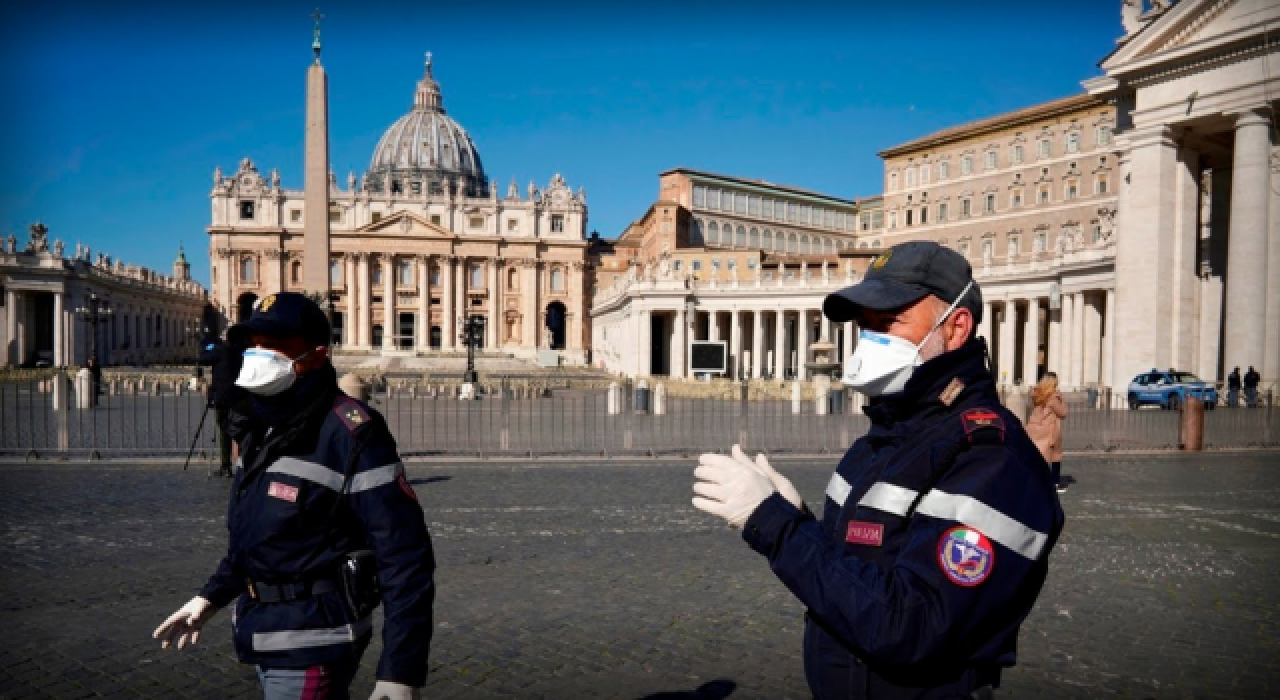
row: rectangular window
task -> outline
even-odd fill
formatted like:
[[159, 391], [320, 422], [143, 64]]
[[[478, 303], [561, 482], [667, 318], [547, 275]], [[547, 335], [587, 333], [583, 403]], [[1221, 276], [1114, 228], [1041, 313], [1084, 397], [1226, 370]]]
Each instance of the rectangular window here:
[[383, 278], [381, 262], [375, 260], [370, 263], [371, 286], [378, 287], [383, 284]]
[[1011, 206], [1014, 208], [1018, 208], [1022, 206], [1022, 194], [1020, 190], [1013, 192], [1011, 200]]
[[441, 224], [441, 215], [437, 214], [430, 215], [430, 221], [433, 225], [440, 226]]
[[989, 151], [985, 154], [986, 158], [986, 169], [992, 169], [996, 168], [997, 164], [997, 153], [994, 151]]
[[1099, 146], [1105, 146], [1110, 144], [1112, 132], [1110, 126], [1099, 126], [1097, 130], [1096, 141]]
[[[372, 223], [378, 223], [382, 218], [382, 213], [376, 211], [371, 213], [371, 219]], [[436, 221], [432, 223], [437, 223]]]
[[913, 223], [913, 210], [907, 209], [905, 212], [904, 220], [905, 226], [910, 227]]
[[906, 171], [906, 187], [913, 187], [915, 183], [916, 170], [912, 167], [908, 167]]
[[469, 217], [469, 227], [475, 229], [479, 229], [484, 227], [484, 217]]
[[984, 213], [990, 214], [995, 212], [995, 194], [986, 194], [984, 198]]
[[754, 258], [749, 258], [747, 261], [747, 267], [749, 270], [753, 270], [757, 269], [757, 260]]
[[340, 288], [344, 286], [342, 261], [339, 259], [331, 259], [329, 268], [330, 286]]
[[897, 211], [891, 211], [889, 218], [889, 229], [897, 229]]
[[1012, 162], [1015, 164], [1021, 164], [1024, 160], [1024, 151], [1022, 145], [1018, 144], [1018, 145], [1013, 146], [1012, 155]]
[[330, 223], [340, 223], [342, 216], [341, 210], [330, 209], [329, 214], [329, 219]]
[[678, 272], [682, 269], [682, 260], [675, 260], [673, 263], [673, 269]]
[[836, 226], [836, 220], [835, 212], [828, 210], [824, 210], [823, 215], [824, 223], [827, 228], [832, 228]]
[[736, 196], [735, 193], [729, 192], [725, 192], [722, 194], [721, 205], [721, 210], [727, 212], [732, 212], [733, 210]]
[[410, 287], [414, 285], [413, 264], [411, 260], [400, 260], [397, 264], [397, 284], [402, 287]]
[[969, 255], [970, 249], [969, 241], [965, 240], [960, 242], [959, 252], [963, 255], [967, 257]]
[[519, 228], [519, 219], [507, 219], [507, 232], [512, 233], [518, 232]]
[[402, 350], [412, 349], [414, 340], [415, 330], [415, 313], [400, 313], [398, 316], [398, 336], [396, 339], [396, 345]]
[[973, 165], [972, 156], [965, 155], [962, 159], [962, 174], [967, 175], [971, 173]]
[[692, 266], [692, 270], [696, 272], [701, 270], [702, 266], [700, 260], [693, 260], [691, 266]]
[[1038, 197], [1038, 203], [1043, 204], [1049, 203], [1050, 199], [1049, 194], [1049, 190], [1046, 188], [1042, 188], [1039, 192]]
[[551, 231], [557, 233], [564, 231], [564, 216], [559, 214], [553, 214], [551, 217]]
[[929, 165], [921, 165], [919, 169], [919, 180], [922, 185], [928, 183], [929, 179]]
[[1073, 182], [1068, 184], [1066, 192], [1066, 199], [1076, 199], [1078, 192], [1078, 187], [1076, 183]]
[[1049, 157], [1051, 153], [1050, 142], [1048, 139], [1043, 139], [1038, 142], [1038, 156], [1041, 158]]
[[896, 191], [898, 188], [898, 175], [896, 172], [890, 174], [890, 182], [889, 191]]
[[787, 203], [787, 221], [795, 222], [798, 215], [798, 206], [793, 203]]
[[884, 215], [882, 210], [875, 210], [872, 215], [872, 229], [882, 229], [884, 225]]
[[441, 270], [437, 265], [430, 268], [429, 277], [429, 284], [433, 287], [439, 287], [441, 284]]
[[923, 206], [920, 210], [920, 224], [927, 224], [927, 218], [928, 208]]
[[938, 204], [938, 221], [945, 221], [947, 218], [947, 212], [948, 206], [946, 202]]
[[748, 209], [748, 197], [743, 194], [736, 194], [734, 198], [734, 212], [738, 214], [746, 214]]
[[1044, 252], [1045, 246], [1045, 233], [1038, 233], [1033, 240], [1033, 253], [1039, 253]]
[[871, 212], [863, 212], [861, 215], [861, 230], [864, 231], [870, 230], [871, 224]]
[[962, 200], [962, 211], [961, 213], [962, 217], [968, 217], [972, 215], [971, 206], [971, 200], [967, 198]]
[[713, 209], [718, 209], [720, 205], [720, 191], [716, 189], [709, 189], [708, 194], [707, 207]]
[[693, 206], [701, 208], [706, 206], [706, 186], [696, 185], [693, 188]]
[[1072, 132], [1067, 134], [1066, 141], [1066, 151], [1069, 153], [1074, 153], [1079, 151], [1079, 132]]
[[300, 222], [302, 213], [300, 209], [290, 209], [290, 218], [291, 222]]
[[990, 240], [984, 240], [982, 244], [982, 252], [984, 259], [993, 257], [993, 242]]
[[948, 177], [949, 166], [947, 162], [940, 162], [937, 167], [938, 173], [938, 177], [940, 180]]
[[762, 202], [762, 209], [761, 216], [765, 218], [771, 218], [773, 215], [773, 200], [766, 198]]
[[241, 220], [251, 220], [254, 218], [255, 208], [255, 204], [253, 201], [245, 200], [239, 202], [239, 214]]
[[760, 207], [761, 199], [757, 196], [751, 196], [748, 200], [748, 216], [757, 217], [760, 215]]
[[1020, 243], [1018, 237], [1011, 237], [1008, 244], [1008, 253], [1009, 257], [1016, 257], [1019, 253]]
[[1106, 177], [1099, 177], [1097, 181], [1096, 190], [1096, 194], [1106, 194], [1108, 186]]

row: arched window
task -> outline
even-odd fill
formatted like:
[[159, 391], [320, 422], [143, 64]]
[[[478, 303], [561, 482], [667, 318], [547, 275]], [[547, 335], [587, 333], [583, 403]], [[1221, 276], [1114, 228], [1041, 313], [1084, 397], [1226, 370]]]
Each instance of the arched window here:
[[301, 261], [294, 260], [290, 265], [290, 282], [296, 285], [301, 283], [302, 269]]
[[746, 247], [747, 243], [746, 230], [741, 224], [736, 229], [734, 245], [740, 247]]
[[250, 256], [243, 256], [240, 261], [240, 282], [252, 284], [256, 282], [256, 268], [254, 259]]
[[564, 280], [564, 273], [562, 269], [557, 267], [551, 269], [550, 278], [550, 288], [552, 292], [563, 292], [565, 287]]
[[759, 230], [754, 227], [750, 229], [748, 237], [748, 246], [753, 249], [761, 247], [760, 246]]
[[717, 223], [713, 221], [708, 225], [708, 231], [707, 242], [712, 243], [719, 243], [719, 228]]
[[518, 271], [514, 268], [510, 268], [507, 273], [507, 288], [510, 290], [516, 290], [518, 285]]
[[483, 268], [481, 264], [477, 263], [471, 263], [469, 270], [470, 270], [470, 275], [469, 284], [471, 288], [484, 288], [483, 272]]

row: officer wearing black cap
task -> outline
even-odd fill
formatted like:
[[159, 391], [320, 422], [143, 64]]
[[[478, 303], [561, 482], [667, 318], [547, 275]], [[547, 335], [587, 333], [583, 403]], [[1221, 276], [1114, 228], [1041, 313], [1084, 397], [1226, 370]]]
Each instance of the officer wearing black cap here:
[[373, 698], [415, 699], [426, 679], [432, 623], [434, 557], [422, 510], [407, 480], [393, 439], [382, 417], [367, 405], [340, 392], [329, 356], [330, 327], [326, 316], [316, 304], [302, 294], [280, 293], [262, 297], [248, 320], [229, 329], [228, 344], [243, 349], [243, 365], [236, 382], [250, 397], [232, 412], [242, 413], [245, 429], [228, 512], [229, 551], [199, 595], [167, 619], [154, 633], [164, 645], [195, 643], [205, 622], [219, 609], [236, 601], [232, 622], [235, 647], [240, 660], [256, 665], [266, 700], [305, 698], [344, 698], [372, 632], [372, 612], [380, 602], [384, 607], [383, 646]]
[[987, 363], [985, 341], [973, 336], [981, 313], [981, 295], [965, 258], [932, 242], [909, 242], [892, 247], [875, 259], [862, 282], [826, 297], [823, 312], [835, 323], [857, 321], [861, 331], [843, 381], [871, 397], [869, 432], [850, 447], [828, 484], [820, 519], [809, 511], [792, 485], [761, 456], [749, 461], [735, 446], [730, 455], [703, 455], [696, 472], [694, 505], [743, 529], [745, 542], [768, 559], [775, 574], [807, 607], [804, 647], [805, 675], [816, 698], [990, 698], [1004, 668], [1014, 665], [1018, 629], [1031, 610], [1046, 578], [1049, 556], [1065, 520], [1046, 464], [1017, 419], [1000, 405]]

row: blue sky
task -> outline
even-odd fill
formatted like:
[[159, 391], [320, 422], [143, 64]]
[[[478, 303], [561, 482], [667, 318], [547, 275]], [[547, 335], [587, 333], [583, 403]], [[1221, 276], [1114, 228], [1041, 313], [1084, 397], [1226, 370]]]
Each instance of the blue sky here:
[[[589, 228], [614, 238], [656, 198], [658, 172], [683, 166], [791, 184], [849, 198], [880, 193], [880, 150], [947, 126], [1075, 93], [1119, 37], [1120, 0], [1081, 0], [1070, 3], [829, 2], [639, 3], [385, 2], [324, 2], [324, 62], [330, 78], [331, 160], [341, 183], [349, 170], [362, 173], [383, 130], [409, 109], [425, 51], [432, 51], [447, 111], [471, 133], [491, 179], [544, 185], [556, 171], [588, 192]], [[185, 244], [197, 280], [208, 283], [209, 190], [215, 165], [231, 171], [247, 155], [265, 172], [278, 167], [285, 187], [301, 187], [304, 75], [310, 56], [312, 2], [96, 3], [73, 1], [56, 3], [8, 3], [0, 17], [0, 234], [26, 239], [27, 226], [38, 218], [70, 246], [78, 240], [125, 260], [168, 272], [179, 244]]]

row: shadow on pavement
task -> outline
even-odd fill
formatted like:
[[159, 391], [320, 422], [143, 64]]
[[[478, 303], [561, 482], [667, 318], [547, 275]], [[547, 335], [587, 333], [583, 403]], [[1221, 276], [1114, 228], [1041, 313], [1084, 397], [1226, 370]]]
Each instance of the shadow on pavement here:
[[729, 697], [736, 689], [736, 685], [733, 681], [720, 679], [706, 683], [692, 691], [672, 692], [664, 692], [647, 695], [639, 700], [718, 700]]
[[451, 480], [453, 476], [434, 476], [430, 477], [422, 477], [409, 479], [409, 483], [413, 485], [421, 485], [439, 482], [443, 482]]

